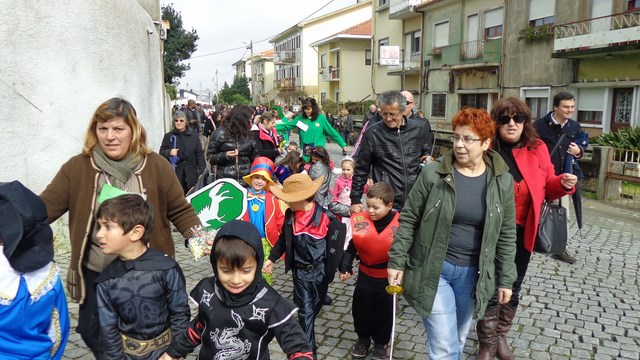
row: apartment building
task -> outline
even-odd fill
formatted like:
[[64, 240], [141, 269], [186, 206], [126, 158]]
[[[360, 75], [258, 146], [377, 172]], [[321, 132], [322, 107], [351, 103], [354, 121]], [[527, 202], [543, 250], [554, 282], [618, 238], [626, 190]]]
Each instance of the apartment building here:
[[588, 1], [574, 0], [530, 0], [526, 1], [505, 1], [505, 50], [502, 72], [504, 94], [524, 97], [531, 109], [534, 117], [540, 117], [552, 110], [552, 98], [558, 91], [568, 91], [576, 96], [576, 110], [574, 117], [592, 136], [639, 124], [640, 76], [640, 1], [614, 0], [592, 0]]
[[371, 19], [362, 23], [352, 26], [328, 37], [311, 44], [311, 46], [317, 48], [319, 59], [319, 72], [318, 79], [320, 98], [321, 103], [330, 100], [337, 102], [356, 101], [371, 99], [371, 68], [372, 62], [371, 39]]
[[254, 55], [251, 61], [252, 67], [251, 65], [250, 88], [252, 86], [252, 103], [254, 104], [267, 103], [275, 98], [274, 85], [274, 67], [273, 60], [274, 50], [270, 49]]
[[371, 0], [356, 2], [358, 3], [319, 17], [303, 21], [280, 33], [270, 40], [274, 47], [274, 60], [275, 72], [274, 87], [277, 91], [277, 98], [284, 103], [298, 103], [298, 98], [308, 96], [319, 98], [319, 58], [315, 48], [310, 45], [335, 33], [337, 29], [341, 29], [361, 23], [371, 18]]

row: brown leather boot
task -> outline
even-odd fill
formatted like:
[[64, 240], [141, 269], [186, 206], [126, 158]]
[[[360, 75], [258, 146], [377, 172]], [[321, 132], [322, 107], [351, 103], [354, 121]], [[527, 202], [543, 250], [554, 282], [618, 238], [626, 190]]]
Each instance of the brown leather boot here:
[[497, 336], [497, 329], [499, 320], [498, 317], [499, 306], [488, 306], [485, 312], [483, 319], [477, 322], [476, 329], [478, 337], [479, 345], [476, 360], [492, 360], [496, 354], [498, 337]]
[[515, 357], [507, 342], [506, 336], [512, 325], [512, 321], [515, 316], [517, 308], [507, 304], [498, 305], [498, 317], [499, 319], [497, 329], [497, 336], [498, 338], [497, 343], [496, 356], [502, 360], [514, 360]]

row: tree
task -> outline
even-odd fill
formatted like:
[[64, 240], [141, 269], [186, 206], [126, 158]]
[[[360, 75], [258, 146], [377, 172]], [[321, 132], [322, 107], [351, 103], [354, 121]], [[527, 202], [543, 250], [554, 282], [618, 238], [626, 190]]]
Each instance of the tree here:
[[230, 86], [225, 82], [222, 89], [219, 94], [219, 101], [224, 103], [231, 104], [250, 104], [250, 93], [248, 85], [248, 81], [246, 77], [242, 76], [243, 77], [235, 77], [232, 85]]
[[196, 43], [199, 39], [196, 30], [192, 28], [191, 31], [186, 31], [183, 27], [183, 22], [180, 13], [175, 11], [171, 5], [162, 6], [162, 20], [169, 20], [170, 28], [167, 34], [167, 39], [164, 43], [164, 82], [172, 84], [185, 75], [186, 71], [190, 69], [190, 65], [182, 62], [182, 61], [190, 58], [192, 53], [196, 51], [197, 47]]
[[175, 84], [171, 84], [165, 83], [165, 87], [166, 91], [169, 96], [171, 100], [175, 100], [177, 97], [177, 88]]
[[250, 99], [251, 97], [248, 80], [245, 76], [241, 76], [239, 77], [235, 77], [233, 83], [231, 87], [235, 92], [236, 93], [241, 95], [247, 99]]

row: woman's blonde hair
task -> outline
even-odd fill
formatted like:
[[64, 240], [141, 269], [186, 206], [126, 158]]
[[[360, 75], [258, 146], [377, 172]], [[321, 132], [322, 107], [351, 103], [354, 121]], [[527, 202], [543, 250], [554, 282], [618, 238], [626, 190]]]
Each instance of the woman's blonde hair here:
[[347, 116], [349, 115], [349, 111], [347, 109], [344, 109], [340, 110], [340, 115], [343, 116]]
[[147, 146], [147, 141], [145, 129], [143, 128], [138, 119], [134, 108], [131, 103], [124, 99], [119, 97], [114, 97], [102, 103], [95, 111], [86, 133], [82, 152], [84, 155], [91, 156], [96, 145], [98, 145], [97, 132], [96, 134], [98, 124], [101, 124], [118, 117], [123, 118], [125, 122], [132, 130], [133, 138], [130, 147], [130, 154], [136, 157], [141, 158], [150, 153], [151, 151]]

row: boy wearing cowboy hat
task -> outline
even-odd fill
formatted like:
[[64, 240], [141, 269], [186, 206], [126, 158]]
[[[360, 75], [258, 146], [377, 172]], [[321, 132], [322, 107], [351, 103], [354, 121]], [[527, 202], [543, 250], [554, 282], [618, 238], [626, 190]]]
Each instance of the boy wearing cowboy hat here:
[[285, 180], [282, 189], [273, 186], [271, 190], [276, 197], [288, 203], [290, 207], [285, 214], [285, 220], [280, 237], [274, 246], [264, 266], [264, 272], [272, 273], [273, 263], [284, 254], [285, 258], [285, 273], [292, 269], [292, 273], [294, 289], [294, 303], [299, 307], [298, 321], [306, 335], [315, 355], [317, 347], [315, 339], [314, 326], [315, 319], [321, 308], [328, 289], [328, 285], [333, 279], [343, 251], [346, 230], [344, 225], [328, 210], [315, 201], [315, 195], [323, 182], [324, 176], [312, 181], [308, 174], [294, 174]]
[[[253, 161], [249, 175], [242, 177], [250, 186], [247, 193], [248, 206], [242, 220], [250, 222], [256, 226], [261, 236], [265, 262], [273, 246], [274, 246], [280, 235], [284, 221], [284, 216], [279, 204], [278, 200], [269, 190], [273, 183], [273, 163], [268, 157], [258, 157]], [[263, 276], [269, 285], [273, 284], [272, 274], [268, 274], [263, 272]]]
[[41, 199], [18, 181], [0, 184], [0, 359], [58, 359], [62, 358], [69, 334], [70, 324], [67, 302], [57, 266], [53, 262], [53, 233], [47, 221], [47, 214], [45, 206]]

